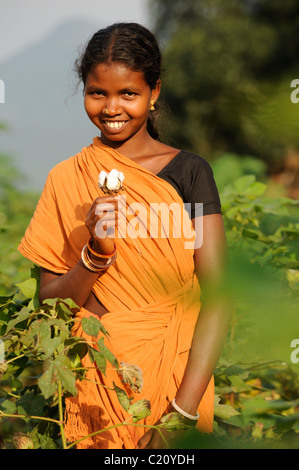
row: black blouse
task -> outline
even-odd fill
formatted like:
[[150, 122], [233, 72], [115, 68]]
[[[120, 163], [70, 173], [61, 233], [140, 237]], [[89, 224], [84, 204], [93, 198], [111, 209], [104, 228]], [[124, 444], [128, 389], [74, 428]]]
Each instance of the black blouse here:
[[191, 203], [191, 219], [195, 216], [195, 203], [203, 203], [203, 215], [216, 214], [221, 214], [221, 205], [218, 190], [214, 178], [212, 168], [206, 160], [200, 156], [190, 152], [185, 151], [181, 151], [156, 175], [166, 181], [174, 187], [185, 203]]

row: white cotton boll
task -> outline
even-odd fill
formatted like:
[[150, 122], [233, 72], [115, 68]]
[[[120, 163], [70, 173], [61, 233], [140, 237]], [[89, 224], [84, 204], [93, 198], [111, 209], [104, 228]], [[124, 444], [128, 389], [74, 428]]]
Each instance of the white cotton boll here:
[[123, 189], [122, 184], [123, 179], [124, 181], [124, 174], [116, 169], [112, 169], [108, 174], [104, 171], [100, 171], [99, 177], [98, 184], [101, 190], [105, 193], [112, 194], [117, 192], [121, 189]]
[[111, 172], [107, 175], [106, 184], [107, 189], [113, 191], [119, 189], [121, 184], [118, 177], [118, 174], [110, 174], [113, 172]]
[[118, 177], [119, 173], [120, 172], [116, 169], [112, 169], [109, 174], [110, 175], [113, 177]]
[[98, 181], [99, 187], [103, 187], [105, 184], [105, 180], [107, 176], [107, 173], [105, 171], [101, 171], [99, 175], [99, 179]]

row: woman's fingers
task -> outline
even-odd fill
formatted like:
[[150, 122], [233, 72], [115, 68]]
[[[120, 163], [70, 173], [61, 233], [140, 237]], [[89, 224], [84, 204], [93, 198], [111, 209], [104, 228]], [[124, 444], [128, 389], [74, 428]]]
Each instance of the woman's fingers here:
[[86, 221], [86, 225], [89, 230], [92, 237], [103, 238], [107, 236], [106, 230], [109, 229], [109, 233], [112, 233], [111, 229], [117, 227], [117, 217], [116, 217], [118, 209], [118, 198], [114, 196], [103, 196], [95, 199], [88, 213]]
[[94, 200], [93, 203], [88, 212], [88, 218], [93, 212], [94, 214], [97, 207], [98, 206], [99, 206], [97, 210], [100, 211], [100, 207], [104, 208], [104, 206], [109, 210], [113, 210], [117, 211], [118, 209], [118, 205], [119, 197], [117, 196], [108, 195], [108, 196], [99, 197]]
[[154, 429], [150, 429], [140, 438], [136, 447], [136, 449], [144, 449], [147, 447], [151, 440], [153, 435]]
[[114, 237], [116, 228], [118, 224], [117, 218], [116, 220], [114, 216], [113, 217], [105, 215], [103, 217], [99, 217], [95, 225], [94, 229], [94, 233], [97, 238], [102, 239], [106, 237]]

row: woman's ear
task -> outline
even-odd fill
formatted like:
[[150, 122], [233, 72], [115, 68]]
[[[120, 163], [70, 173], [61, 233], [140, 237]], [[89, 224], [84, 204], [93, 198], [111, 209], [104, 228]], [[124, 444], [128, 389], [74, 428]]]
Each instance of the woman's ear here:
[[152, 89], [151, 96], [151, 100], [155, 102], [156, 102], [159, 96], [161, 89], [161, 81], [159, 78], [156, 84], [155, 88]]

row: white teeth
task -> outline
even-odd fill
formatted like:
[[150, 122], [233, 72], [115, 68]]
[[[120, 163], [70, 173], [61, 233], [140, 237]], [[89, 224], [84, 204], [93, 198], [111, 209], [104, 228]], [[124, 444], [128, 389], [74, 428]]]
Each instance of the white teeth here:
[[117, 122], [105, 121], [105, 124], [112, 128], [118, 129], [122, 127], [125, 123], [125, 121], [121, 122]]

